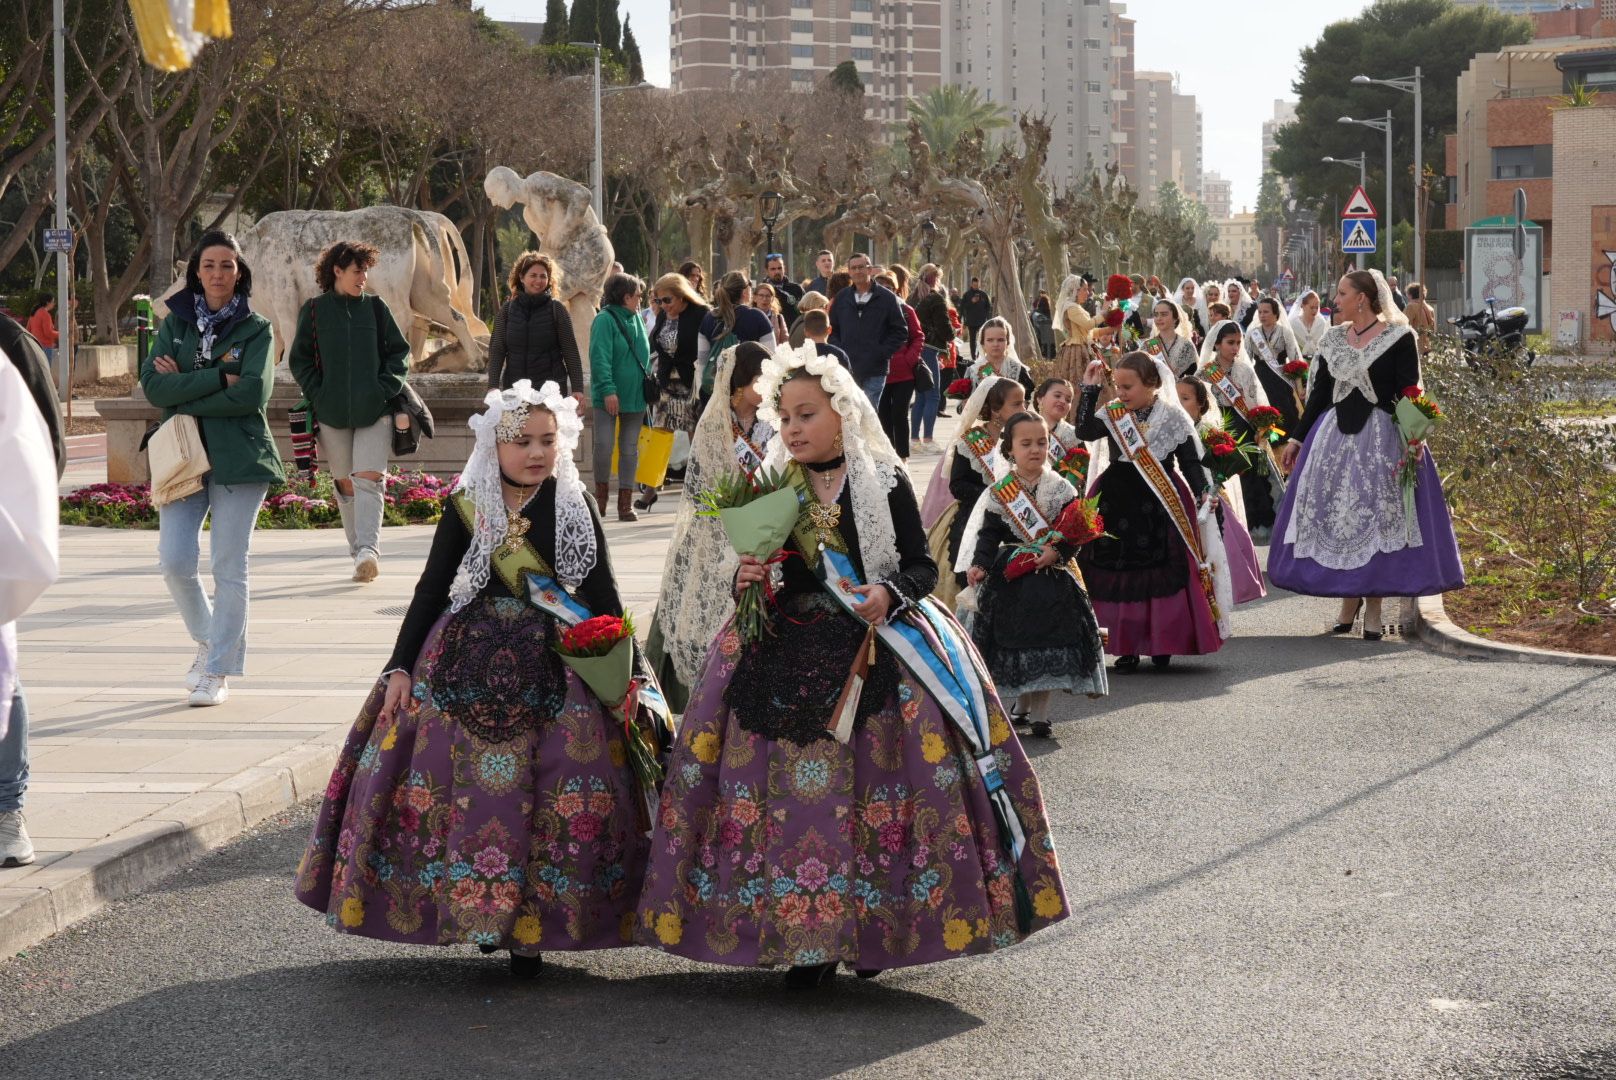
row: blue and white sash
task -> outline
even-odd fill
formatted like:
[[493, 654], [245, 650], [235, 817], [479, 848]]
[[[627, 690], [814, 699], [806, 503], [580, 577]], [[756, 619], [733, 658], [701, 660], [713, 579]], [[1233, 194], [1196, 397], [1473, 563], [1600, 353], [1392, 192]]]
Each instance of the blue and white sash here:
[[[927, 689], [968, 744], [995, 811], [1000, 831], [1014, 859], [1019, 859], [1026, 844], [1024, 830], [1006, 789], [992, 748], [988, 703], [991, 679], [973, 643], [949, 611], [929, 596], [877, 627], [877, 635], [903, 665]], [[853, 590], [862, 586], [848, 556], [827, 548], [822, 552], [821, 571], [829, 593], [850, 613], [860, 598]]]

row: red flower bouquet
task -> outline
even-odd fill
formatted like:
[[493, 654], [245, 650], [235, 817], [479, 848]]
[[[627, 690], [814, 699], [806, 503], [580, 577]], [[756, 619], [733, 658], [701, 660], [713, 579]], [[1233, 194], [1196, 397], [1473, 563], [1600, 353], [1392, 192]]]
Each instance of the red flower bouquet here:
[[1114, 329], [1121, 327], [1126, 319], [1125, 313], [1119, 308], [1114, 308], [1107, 312], [1104, 320], [1104, 324], [1107, 328]]
[[1249, 442], [1236, 437], [1221, 427], [1207, 427], [1200, 434], [1207, 453], [1202, 461], [1220, 485], [1231, 477], [1245, 474], [1254, 467], [1258, 449]]
[[1107, 297], [1114, 300], [1128, 299], [1133, 296], [1133, 283], [1127, 276], [1120, 274], [1112, 274], [1107, 278], [1106, 293]]
[[1048, 530], [1036, 541], [1019, 547], [1004, 572], [1005, 581], [1013, 581], [1037, 570], [1037, 560], [1045, 546], [1053, 544], [1084, 545], [1104, 535], [1104, 521], [1098, 510], [1098, 498], [1086, 499], [1080, 497], [1074, 499], [1066, 505]]
[[1078, 445], [1066, 450], [1065, 456], [1052, 464], [1056, 472], [1068, 480], [1081, 495], [1087, 490], [1087, 478], [1090, 465], [1090, 453], [1086, 447]]
[[1279, 426], [1283, 420], [1283, 415], [1280, 410], [1271, 406], [1259, 405], [1249, 408], [1247, 419], [1257, 432], [1271, 441], [1275, 441], [1286, 433]]
[[602, 615], [562, 629], [555, 650], [561, 659], [605, 705], [615, 720], [622, 724], [628, 759], [646, 801], [641, 808], [644, 823], [649, 824], [649, 809], [655, 806], [663, 772], [658, 756], [657, 740], [647, 724], [637, 722], [639, 681], [634, 674], [634, 627], [631, 617]]
[[1301, 360], [1294, 360], [1286, 363], [1282, 369], [1282, 373], [1288, 378], [1297, 383], [1305, 383], [1309, 368], [1308, 362]]
[[946, 396], [951, 399], [958, 399], [962, 400], [968, 398], [974, 389], [973, 381], [968, 377], [964, 377], [955, 380], [948, 385], [946, 392]]

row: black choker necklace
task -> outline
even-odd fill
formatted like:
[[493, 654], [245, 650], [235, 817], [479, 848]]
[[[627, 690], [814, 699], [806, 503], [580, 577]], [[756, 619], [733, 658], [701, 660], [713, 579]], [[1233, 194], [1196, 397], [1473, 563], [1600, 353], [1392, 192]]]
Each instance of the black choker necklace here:
[[843, 466], [846, 460], [844, 454], [839, 454], [835, 457], [825, 462], [803, 462], [804, 467], [813, 473], [828, 473]]
[[539, 484], [531, 485], [527, 485], [521, 484], [511, 479], [500, 470], [500, 476], [503, 483], [508, 486], [523, 492], [542, 486], [542, 479]]
[[1368, 329], [1372, 328], [1377, 320], [1371, 320], [1371, 323], [1365, 325], [1361, 330], [1355, 325], [1350, 326], [1351, 331], [1356, 335], [1361, 337]]

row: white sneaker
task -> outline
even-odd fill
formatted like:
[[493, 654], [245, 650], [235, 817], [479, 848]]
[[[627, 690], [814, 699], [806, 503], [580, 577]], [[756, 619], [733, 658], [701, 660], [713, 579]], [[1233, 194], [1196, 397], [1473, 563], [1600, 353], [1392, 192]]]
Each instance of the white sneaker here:
[[203, 707], [220, 705], [229, 699], [229, 692], [226, 676], [206, 674], [200, 677], [198, 684], [189, 697], [189, 704], [194, 707]]
[[35, 858], [35, 852], [24, 823], [23, 812], [20, 810], [0, 812], [0, 867], [18, 867], [32, 863]]
[[375, 554], [367, 551], [360, 554], [356, 560], [352, 580], [356, 582], [366, 583], [374, 581], [379, 575], [379, 559]]
[[200, 680], [203, 676], [206, 662], [210, 649], [209, 645], [199, 645], [194, 661], [185, 678], [185, 685], [188, 690], [195, 690]]

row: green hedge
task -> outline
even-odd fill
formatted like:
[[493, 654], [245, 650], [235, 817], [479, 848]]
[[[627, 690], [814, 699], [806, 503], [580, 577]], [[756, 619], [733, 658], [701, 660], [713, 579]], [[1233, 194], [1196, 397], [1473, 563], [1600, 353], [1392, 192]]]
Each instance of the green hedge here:
[[1456, 270], [1461, 267], [1464, 247], [1464, 230], [1429, 230], [1426, 235], [1424, 259], [1426, 269], [1445, 269]]

